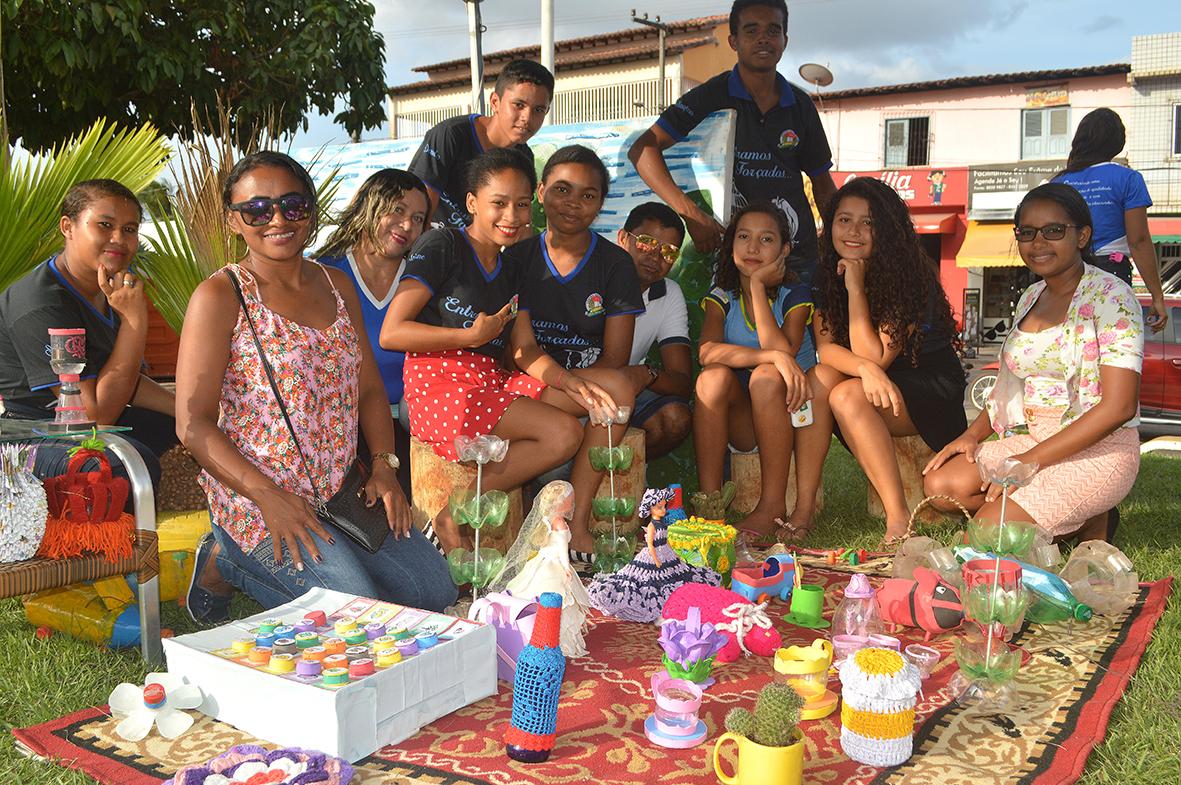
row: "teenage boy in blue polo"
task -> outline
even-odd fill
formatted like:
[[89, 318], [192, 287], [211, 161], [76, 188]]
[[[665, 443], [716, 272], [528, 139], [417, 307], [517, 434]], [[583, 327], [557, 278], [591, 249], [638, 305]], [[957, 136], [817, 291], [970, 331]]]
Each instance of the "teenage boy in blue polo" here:
[[466, 164], [490, 148], [513, 147], [533, 162], [533, 154], [526, 142], [539, 130], [550, 107], [554, 88], [554, 78], [548, 69], [536, 62], [521, 59], [509, 62], [499, 74], [490, 99], [491, 116], [464, 115], [443, 121], [430, 129], [407, 168], [427, 185], [430, 199], [429, 214], [433, 224], [463, 229], [472, 221], [466, 207]]
[[733, 180], [735, 209], [754, 199], [768, 199], [782, 208], [794, 230], [790, 265], [805, 283], [811, 283], [817, 260], [816, 228], [810, 204], [804, 191], [803, 174], [810, 176], [817, 205], [822, 208], [836, 191], [831, 175], [831, 152], [816, 109], [806, 91], [789, 83], [775, 70], [787, 46], [788, 11], [784, 0], [735, 0], [729, 16], [729, 45], [737, 54], [737, 66], [692, 89], [664, 111], [655, 124], [637, 139], [628, 156], [647, 185], [682, 217], [698, 251], [709, 252], [718, 247], [723, 229], [715, 218], [698, 207], [674, 183], [662, 152], [688, 135], [710, 113], [723, 109], [736, 109], [735, 159]]

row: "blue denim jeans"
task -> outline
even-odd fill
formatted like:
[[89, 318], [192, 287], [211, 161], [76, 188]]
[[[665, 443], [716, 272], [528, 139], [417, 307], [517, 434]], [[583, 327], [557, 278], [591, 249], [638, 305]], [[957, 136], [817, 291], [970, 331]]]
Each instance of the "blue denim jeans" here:
[[393, 535], [388, 536], [377, 553], [372, 554], [354, 543], [342, 533], [334, 533], [334, 543], [330, 545], [312, 532], [323, 561], [317, 565], [304, 551], [304, 570], [298, 572], [288, 555], [282, 565], [274, 561], [272, 541], [269, 535], [249, 553], [245, 553], [222, 528], [215, 525], [212, 530], [220, 548], [217, 565], [223, 577], [265, 607], [270, 608], [292, 601], [312, 588], [327, 588], [345, 593], [433, 611], [442, 611], [456, 601], [459, 592], [450, 577], [446, 561], [418, 529], [412, 526], [409, 538], [395, 539]]

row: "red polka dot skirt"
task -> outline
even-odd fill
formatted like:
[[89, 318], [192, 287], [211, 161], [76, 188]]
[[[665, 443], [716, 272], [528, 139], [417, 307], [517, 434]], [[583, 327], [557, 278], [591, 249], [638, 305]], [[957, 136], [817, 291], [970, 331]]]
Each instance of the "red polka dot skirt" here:
[[460, 350], [450, 350], [442, 352], [407, 353], [403, 370], [404, 397], [409, 406], [411, 435], [432, 446], [437, 455], [451, 461], [457, 461], [453, 440], [459, 435], [476, 436], [491, 433], [510, 405], [520, 397], [539, 398], [545, 387], [544, 383], [520, 372], [506, 372], [495, 359], [486, 355]]

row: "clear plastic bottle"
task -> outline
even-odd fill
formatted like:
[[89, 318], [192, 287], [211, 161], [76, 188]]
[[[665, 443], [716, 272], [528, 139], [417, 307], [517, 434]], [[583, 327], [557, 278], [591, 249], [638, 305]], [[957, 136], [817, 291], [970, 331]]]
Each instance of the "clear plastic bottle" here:
[[844, 590], [844, 597], [834, 613], [831, 629], [831, 635], [846, 635], [867, 636], [871, 634], [885, 632], [876, 600], [876, 593], [864, 574], [854, 574]]

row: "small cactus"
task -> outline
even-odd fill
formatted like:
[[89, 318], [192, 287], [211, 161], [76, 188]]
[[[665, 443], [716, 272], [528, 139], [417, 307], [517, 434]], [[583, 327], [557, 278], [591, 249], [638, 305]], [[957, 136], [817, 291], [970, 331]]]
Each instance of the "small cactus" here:
[[691, 499], [692, 506], [696, 515], [707, 520], [723, 520], [727, 510], [735, 498], [737, 491], [737, 485], [732, 481], [727, 481], [719, 491], [705, 492], [699, 491], [692, 494]]
[[804, 702], [802, 697], [789, 685], [770, 683], [760, 691], [753, 714], [748, 710], [740, 708], [733, 709], [726, 715], [725, 726], [728, 731], [743, 736], [760, 745], [770, 747], [785, 747], [796, 743], [795, 732]]

